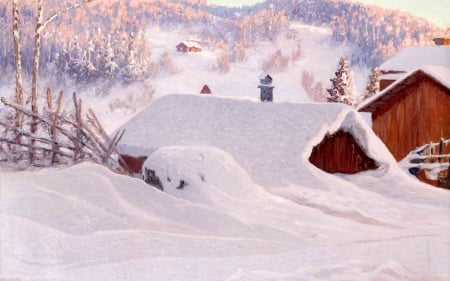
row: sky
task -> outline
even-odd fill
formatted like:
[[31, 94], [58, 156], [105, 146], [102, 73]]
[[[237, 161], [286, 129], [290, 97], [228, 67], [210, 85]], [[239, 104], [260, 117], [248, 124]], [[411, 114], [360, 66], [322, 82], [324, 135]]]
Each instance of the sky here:
[[[427, 19], [440, 27], [446, 28], [450, 28], [450, 0], [435, 0], [431, 1], [421, 0], [352, 0], [350, 1], [365, 3], [373, 5], [377, 5], [382, 7], [396, 9], [400, 9], [411, 13], [417, 16], [423, 17]], [[252, 5], [258, 2], [263, 2], [260, 0], [207, 0], [208, 3], [232, 6]]]

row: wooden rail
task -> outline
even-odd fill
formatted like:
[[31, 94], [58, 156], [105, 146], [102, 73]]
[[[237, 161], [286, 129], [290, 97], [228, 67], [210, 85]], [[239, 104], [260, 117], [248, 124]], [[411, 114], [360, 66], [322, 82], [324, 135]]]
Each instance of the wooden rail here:
[[[119, 164], [121, 157], [117, 149], [117, 145], [125, 132], [120, 130], [111, 139], [106, 133], [92, 109], [90, 109], [84, 118], [82, 110], [82, 100], [77, 98], [76, 93], [73, 94], [74, 115], [62, 114], [62, 106], [63, 92], [59, 93], [56, 105], [53, 104], [53, 99], [50, 89], [47, 89], [47, 108], [41, 113], [34, 112], [4, 97], [0, 99], [3, 104], [21, 113], [28, 119], [29, 127], [33, 132], [27, 130], [25, 125], [20, 128], [13, 122], [0, 121], [0, 125], [4, 130], [4, 136], [0, 136], [0, 160], [8, 159], [25, 160], [31, 165], [40, 167], [45, 166], [51, 166], [63, 163], [73, 163], [85, 160], [90, 160], [104, 165], [115, 171], [126, 174], [130, 173]], [[21, 155], [17, 157], [1, 157], [5, 154]]]

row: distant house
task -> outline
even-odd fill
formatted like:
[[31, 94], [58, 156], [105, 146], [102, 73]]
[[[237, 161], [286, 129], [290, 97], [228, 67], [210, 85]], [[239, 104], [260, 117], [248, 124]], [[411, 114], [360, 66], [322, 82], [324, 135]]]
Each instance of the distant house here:
[[208, 85], [205, 84], [202, 88], [200, 92], [202, 94], [210, 94], [212, 93]]
[[438, 38], [434, 38], [433, 40], [435, 44], [436, 45], [450, 45], [450, 38], [445, 38], [442, 37]]
[[[251, 100], [212, 97], [206, 98], [199, 95], [172, 95], [160, 98], [122, 127], [127, 130], [118, 148], [121, 154], [129, 159], [135, 159], [135, 163], [128, 165], [139, 168], [132, 171], [139, 174], [144, 158], [159, 148], [169, 146], [205, 146], [218, 148], [230, 154], [249, 174], [256, 173], [268, 181], [279, 185], [279, 181], [298, 180], [289, 178], [277, 179], [278, 175], [273, 175], [273, 166], [284, 166], [295, 178], [301, 172], [316, 167], [328, 173], [345, 173], [349, 174], [377, 168], [387, 161], [395, 162], [387, 150], [380, 149], [383, 145], [359, 114], [349, 106], [332, 103], [316, 104], [286, 103], [274, 104], [269, 107], [263, 107]], [[141, 127], [145, 123], [145, 129]]]
[[198, 52], [202, 51], [202, 49], [200, 43], [197, 41], [192, 40], [188, 40], [180, 43], [176, 46], [177, 51], [180, 52], [184, 53], [193, 52]]
[[379, 93], [369, 98], [360, 105], [358, 110], [362, 112], [370, 112], [372, 115], [372, 126], [374, 131], [386, 145], [394, 156], [398, 161], [402, 159], [411, 151], [419, 147], [432, 141], [439, 142], [441, 138], [447, 139], [450, 138], [450, 68], [439, 66], [426, 66], [407, 73]]
[[[427, 65], [433, 65], [442, 66], [450, 68], [450, 46], [444, 46], [411, 47], [405, 48], [397, 53], [378, 67], [381, 75], [380, 78], [380, 91], [385, 90], [388, 86], [412, 71]], [[443, 38], [437, 38], [438, 43], [439, 41], [445, 42]]]

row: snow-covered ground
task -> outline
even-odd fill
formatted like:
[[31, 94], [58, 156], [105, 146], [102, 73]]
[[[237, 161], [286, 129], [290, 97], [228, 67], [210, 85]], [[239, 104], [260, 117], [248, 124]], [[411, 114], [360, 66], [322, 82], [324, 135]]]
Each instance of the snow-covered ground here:
[[[393, 175], [370, 173], [349, 178], [359, 184], [347, 183], [352, 192], [346, 194], [349, 201], [355, 200], [353, 194], [363, 194], [358, 200], [360, 204], [358, 208], [350, 206], [347, 212], [331, 212], [342, 190], [331, 185], [323, 206], [308, 205], [298, 198], [286, 199], [269, 192], [252, 181], [246, 173], [229, 155], [217, 149], [200, 147], [190, 149], [173, 147], [165, 149], [154, 155], [154, 160], [164, 159], [176, 173], [170, 175], [176, 180], [177, 174], [190, 182], [184, 189], [169, 188], [164, 193], [147, 185], [140, 180], [113, 174], [108, 170], [95, 164], [85, 163], [61, 170], [48, 169], [37, 172], [0, 173], [1, 191], [1, 280], [446, 280], [449, 276], [449, 197], [446, 191], [426, 188], [420, 185], [398, 183]], [[382, 217], [363, 217], [357, 213], [361, 211], [384, 213]], [[307, 192], [303, 187], [291, 185], [291, 189]], [[203, 155], [203, 161], [199, 161], [198, 156]], [[393, 193], [383, 191], [395, 189]], [[372, 210], [374, 205], [381, 209]]]
[[[397, 166], [385, 148], [356, 113], [347, 106], [286, 103], [261, 103], [248, 98], [234, 98], [176, 95], [160, 98], [150, 106], [155, 118], [147, 124], [136, 122], [144, 131], [158, 126], [162, 130], [139, 139], [143, 148], [158, 143], [145, 165], [156, 170], [164, 186], [163, 192], [138, 179], [116, 174], [94, 163], [82, 163], [69, 168], [0, 173], [0, 280], [260, 280], [449, 280], [450, 273], [450, 194], [445, 190], [431, 188], [404, 174]], [[380, 169], [353, 175], [328, 174], [307, 163], [308, 152], [319, 136], [343, 126], [354, 133], [359, 132], [358, 139], [372, 157], [382, 164]], [[223, 134], [215, 131], [224, 121], [228, 122]], [[266, 154], [261, 149], [271, 138], [273, 144], [266, 147]], [[135, 120], [148, 114], [147, 110], [135, 116]], [[132, 131], [124, 141], [135, 140]], [[270, 129], [263, 132], [260, 120]], [[178, 189], [181, 179], [188, 184]], [[191, 113], [196, 107], [198, 116]], [[245, 117], [245, 122], [235, 122]], [[178, 120], [184, 114], [185, 120]]]

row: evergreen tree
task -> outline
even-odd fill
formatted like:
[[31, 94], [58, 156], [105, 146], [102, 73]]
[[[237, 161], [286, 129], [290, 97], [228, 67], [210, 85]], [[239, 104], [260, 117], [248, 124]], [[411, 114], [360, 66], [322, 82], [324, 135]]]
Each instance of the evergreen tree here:
[[338, 68], [335, 73], [335, 77], [329, 80], [332, 82], [332, 87], [326, 91], [331, 95], [328, 98], [328, 102], [332, 102], [343, 103], [353, 106], [354, 105], [353, 94], [353, 85], [351, 73], [349, 69], [349, 65], [348, 60], [345, 56], [342, 56], [339, 61]]
[[368, 79], [368, 82], [366, 88], [366, 92], [364, 98], [365, 99], [379, 92], [380, 88], [379, 81], [380, 73], [378, 69], [378, 68], [375, 67], [370, 75]]

